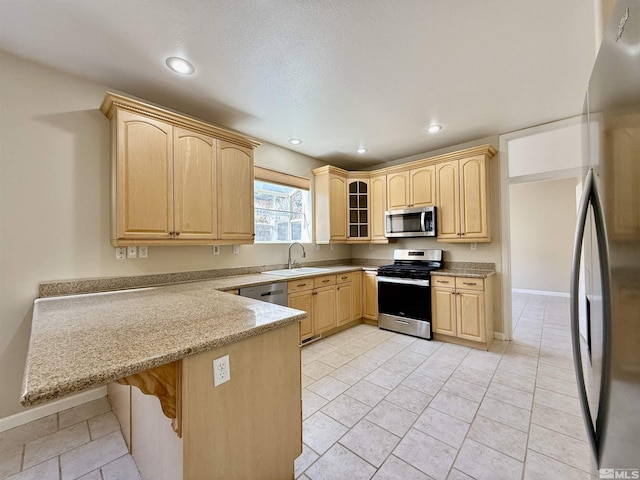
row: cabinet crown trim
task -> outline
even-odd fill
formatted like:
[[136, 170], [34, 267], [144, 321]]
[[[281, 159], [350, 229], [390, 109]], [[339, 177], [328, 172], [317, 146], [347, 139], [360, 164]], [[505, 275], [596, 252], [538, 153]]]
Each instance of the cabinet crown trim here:
[[218, 139], [224, 140], [253, 149], [261, 145], [261, 142], [242, 134], [223, 129], [188, 116], [159, 107], [148, 103], [111, 92], [107, 92], [100, 108], [102, 112], [108, 119], [112, 118], [115, 112], [119, 109], [141, 114], [163, 121], [172, 125], [189, 129], [199, 133], [212, 136]]

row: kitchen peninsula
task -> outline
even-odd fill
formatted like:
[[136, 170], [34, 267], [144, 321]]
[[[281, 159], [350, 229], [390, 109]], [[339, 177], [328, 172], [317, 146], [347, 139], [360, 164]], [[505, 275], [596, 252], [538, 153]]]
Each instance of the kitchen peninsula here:
[[[301, 407], [299, 321], [307, 316], [304, 312], [232, 295], [218, 290], [220, 284], [213, 280], [156, 287], [39, 299], [35, 301], [29, 350], [25, 370], [21, 403], [28, 406], [112, 382], [109, 388], [126, 389], [130, 397], [114, 407], [136, 461], [156, 469], [152, 478], [164, 479], [227, 478], [293, 478], [293, 461], [301, 452]], [[212, 361], [229, 354], [230, 380], [214, 387]], [[160, 398], [162, 412], [149, 420], [149, 406], [152, 402], [160, 412], [157, 400], [127, 386], [133, 385]], [[153, 424], [158, 433], [151, 436], [143, 429], [135, 431], [140, 420]], [[145, 408], [136, 411], [136, 396], [144, 397]], [[146, 434], [146, 444], [139, 444]]]

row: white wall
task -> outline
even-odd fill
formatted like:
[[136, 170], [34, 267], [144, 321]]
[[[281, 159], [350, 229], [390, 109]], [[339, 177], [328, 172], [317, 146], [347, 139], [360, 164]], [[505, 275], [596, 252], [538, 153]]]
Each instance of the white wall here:
[[[109, 122], [98, 109], [108, 88], [0, 52], [0, 224], [2, 233], [0, 257], [0, 418], [22, 411], [18, 401], [29, 335], [32, 304], [37, 295], [39, 281], [144, 274], [286, 263], [287, 245], [242, 245], [239, 256], [232, 254], [231, 246], [222, 246], [220, 255], [213, 256], [211, 247], [151, 247], [148, 259], [117, 261], [109, 240]], [[323, 163], [273, 145], [264, 144], [256, 150], [254, 163], [310, 178], [310, 170]], [[336, 246], [334, 251], [323, 245], [321, 252], [307, 247], [307, 261], [351, 257], [351, 246]]]
[[574, 231], [576, 220], [576, 179], [569, 178], [549, 181], [510, 185], [509, 195], [510, 203], [511, 257], [511, 284], [514, 289], [534, 290], [569, 294], [569, 273], [571, 267]]

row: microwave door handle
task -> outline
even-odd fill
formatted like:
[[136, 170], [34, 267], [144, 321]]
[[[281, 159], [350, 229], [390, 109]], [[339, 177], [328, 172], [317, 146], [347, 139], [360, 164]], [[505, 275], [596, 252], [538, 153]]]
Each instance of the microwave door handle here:
[[426, 224], [426, 211], [423, 211], [421, 212], [420, 223], [422, 233], [427, 231]]

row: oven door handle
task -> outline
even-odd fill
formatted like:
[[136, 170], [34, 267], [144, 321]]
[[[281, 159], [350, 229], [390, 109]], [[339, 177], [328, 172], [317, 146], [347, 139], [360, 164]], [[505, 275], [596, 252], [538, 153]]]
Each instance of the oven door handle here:
[[378, 276], [377, 279], [378, 283], [389, 283], [404, 284], [420, 286], [429, 287], [430, 285], [430, 279], [412, 279], [393, 277], [382, 276]]

